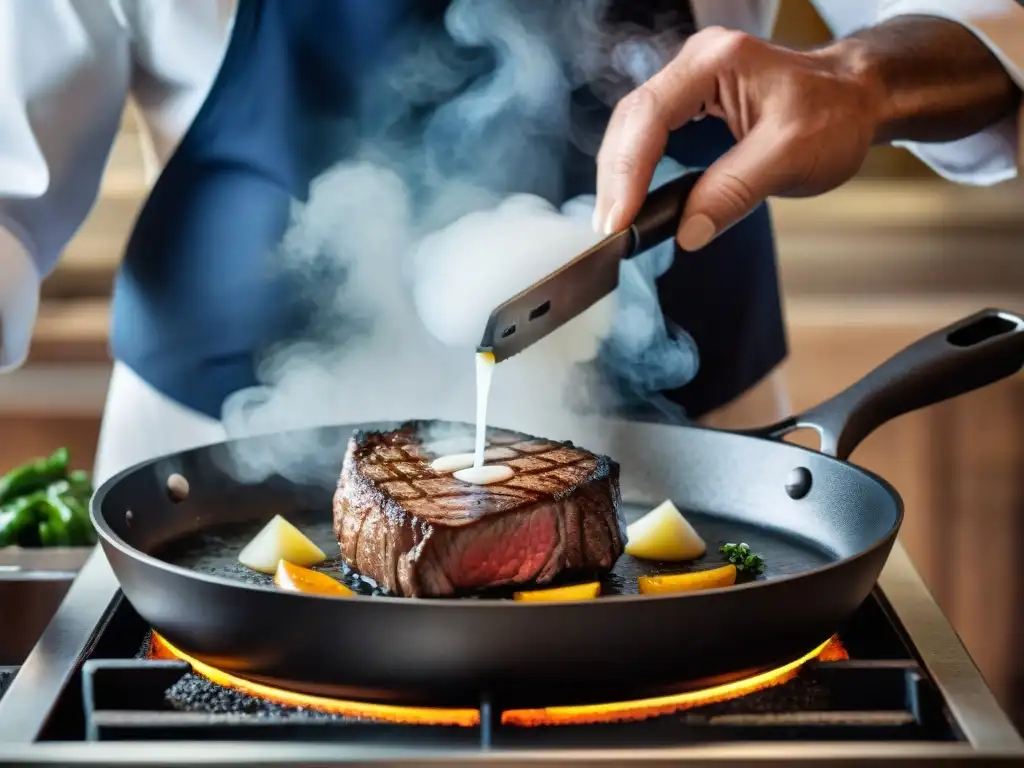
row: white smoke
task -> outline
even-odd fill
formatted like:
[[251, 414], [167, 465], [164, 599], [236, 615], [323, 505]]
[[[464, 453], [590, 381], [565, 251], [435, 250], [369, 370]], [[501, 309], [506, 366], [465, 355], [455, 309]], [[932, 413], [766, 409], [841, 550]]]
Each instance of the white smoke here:
[[[468, 214], [442, 230], [426, 235], [413, 253], [408, 267], [416, 309], [427, 330], [446, 345], [464, 350], [472, 348], [479, 343], [490, 311], [513, 295], [562, 266], [568, 258], [589, 248], [599, 240], [586, 219], [568, 217], [545, 200], [535, 195], [512, 195], [493, 208]], [[609, 297], [541, 342], [558, 342], [560, 352], [576, 361], [589, 360], [596, 356], [598, 340], [605, 336], [611, 321], [611, 307], [615, 298]]]
[[[274, 439], [237, 443], [232, 469], [246, 481], [277, 473], [298, 481], [335, 474], [343, 446], [323, 443], [323, 434], [294, 431], [321, 425], [426, 418], [473, 422], [475, 403], [474, 353], [490, 310], [598, 241], [590, 226], [593, 197], [575, 198], [558, 209], [544, 198], [560, 196], [561, 163], [569, 141], [580, 141], [569, 107], [572, 91], [582, 83], [622, 84], [602, 72], [649, 76], [652, 62], [664, 62], [664, 36], [657, 45], [599, 23], [605, 0], [545, 4], [523, 0], [455, 0], [444, 19], [449, 42], [428, 37], [366, 89], [357, 123], [362, 141], [350, 160], [332, 168], [316, 179], [306, 203], [297, 205], [280, 253], [285, 271], [297, 280], [314, 320], [303, 337], [265, 351], [258, 366], [259, 387], [237, 393], [225, 403], [222, 416], [229, 437], [275, 433]], [[621, 387], [634, 397], [659, 404], [658, 390], [684, 385], [696, 374], [697, 356], [691, 340], [680, 330], [665, 327], [653, 281], [670, 266], [674, 250], [670, 242], [623, 264], [620, 289], [560, 330], [496, 368], [488, 422], [559, 439], [578, 436], [581, 415], [606, 411], [615, 400], [595, 376], [581, 376], [580, 370], [600, 355]], [[468, 80], [470, 84], [409, 133], [392, 131], [418, 103]], [[493, 58], [494, 70], [472, 80], [472, 63], [452, 54], [451, 40], [460, 48], [485, 48]], [[654, 182], [659, 184], [684, 170], [664, 161]], [[679, 418], [670, 408], [661, 409], [666, 418]]]

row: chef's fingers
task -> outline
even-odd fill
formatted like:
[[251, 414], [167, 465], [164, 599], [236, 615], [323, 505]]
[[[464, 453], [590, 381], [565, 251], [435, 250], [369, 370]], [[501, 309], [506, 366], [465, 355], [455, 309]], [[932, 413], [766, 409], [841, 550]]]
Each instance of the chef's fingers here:
[[617, 103], [597, 157], [597, 195], [593, 223], [595, 230], [606, 235], [624, 228], [635, 218], [645, 197], [656, 167], [664, 152], [670, 129], [666, 122], [657, 95], [645, 84]]
[[716, 28], [708, 28], [692, 36], [673, 60], [643, 85], [622, 99], [614, 110], [597, 157], [597, 198], [594, 217], [595, 228], [604, 234], [623, 229], [635, 218], [646, 195], [656, 167], [664, 152], [669, 133], [703, 112], [705, 105], [713, 102], [717, 88], [717, 76], [727, 59], [734, 33]]
[[794, 177], [799, 173], [794, 163], [799, 151], [795, 138], [788, 138], [792, 133], [770, 118], [760, 120], [746, 136], [708, 168], [694, 187], [688, 199], [677, 235], [677, 241], [684, 250], [695, 251], [749, 214], [769, 196], [781, 193], [794, 186]]

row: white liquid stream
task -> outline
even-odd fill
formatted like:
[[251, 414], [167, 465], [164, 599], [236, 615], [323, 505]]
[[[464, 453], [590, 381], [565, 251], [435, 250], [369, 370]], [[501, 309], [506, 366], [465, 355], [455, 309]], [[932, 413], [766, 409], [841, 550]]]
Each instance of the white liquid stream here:
[[441, 456], [430, 463], [433, 470], [440, 472], [453, 472], [453, 476], [460, 481], [476, 485], [486, 485], [505, 481], [514, 476], [514, 469], [503, 465], [485, 465], [487, 414], [489, 395], [495, 362], [492, 353], [477, 353], [476, 358], [476, 406], [475, 449], [474, 453], [459, 453]]
[[493, 354], [489, 353], [476, 353], [476, 439], [473, 467], [478, 468], [483, 467], [486, 438], [486, 425], [489, 395], [495, 362]]

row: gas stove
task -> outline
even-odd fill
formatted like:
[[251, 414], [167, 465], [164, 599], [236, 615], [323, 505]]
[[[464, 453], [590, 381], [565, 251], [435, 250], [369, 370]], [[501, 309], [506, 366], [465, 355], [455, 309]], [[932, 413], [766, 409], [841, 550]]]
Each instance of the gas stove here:
[[1003, 712], [902, 549], [897, 544], [873, 594], [834, 639], [784, 667], [698, 687], [686, 686], [656, 699], [566, 707], [508, 711], [483, 697], [472, 710], [411, 709], [315, 699], [246, 683], [193, 660], [151, 631], [123, 597], [102, 553], [94, 553], [32, 653], [21, 668], [0, 669], [0, 765], [280, 766], [333, 765], [637, 765], [782, 765], [832, 763], [851, 766], [880, 762], [922, 766], [953, 762], [958, 765], [1022, 764], [1024, 742]]

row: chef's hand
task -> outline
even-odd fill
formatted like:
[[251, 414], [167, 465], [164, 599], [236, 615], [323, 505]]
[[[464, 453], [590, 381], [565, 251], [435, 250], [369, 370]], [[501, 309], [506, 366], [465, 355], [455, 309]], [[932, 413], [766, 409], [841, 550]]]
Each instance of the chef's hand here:
[[842, 184], [857, 172], [872, 143], [902, 138], [927, 141], [947, 141], [974, 133], [1012, 111], [1020, 98], [1017, 88], [994, 56], [969, 30], [953, 22], [930, 17], [901, 17], [814, 51], [801, 52], [777, 46], [741, 32], [709, 27], [690, 37], [673, 61], [616, 105], [597, 159], [597, 198], [593, 226], [606, 235], [624, 228], [634, 219], [646, 195], [655, 167], [664, 151], [669, 132], [704, 114], [725, 119], [738, 143], [708, 168], [691, 193], [676, 237], [684, 250], [696, 250], [745, 216], [769, 196], [804, 196], [822, 193]]
[[677, 237], [682, 248], [695, 251], [757, 207], [769, 195], [809, 195], [823, 192], [846, 181], [858, 170], [874, 139], [879, 97], [866, 78], [844, 68], [837, 58], [820, 52], [800, 52], [776, 46], [739, 31], [709, 27], [690, 37], [674, 60], [642, 86], [620, 101], [613, 113], [599, 153], [595, 224], [607, 235], [628, 225], [639, 210], [670, 132], [703, 113], [726, 120], [738, 143], [708, 168], [691, 193]]

